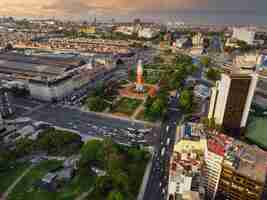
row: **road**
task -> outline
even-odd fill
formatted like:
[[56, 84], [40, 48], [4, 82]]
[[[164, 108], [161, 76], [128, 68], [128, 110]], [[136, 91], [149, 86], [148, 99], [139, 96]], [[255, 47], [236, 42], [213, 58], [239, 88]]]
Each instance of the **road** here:
[[121, 118], [113, 118], [109, 116], [98, 114], [92, 112], [88, 112], [82, 111], [77, 108], [68, 107], [57, 105], [46, 105], [32, 113], [28, 116], [25, 116], [37, 121], [43, 121], [51, 124], [55, 126], [70, 130], [73, 130], [77, 132], [84, 138], [88, 138], [92, 137], [97, 138], [112, 137], [113, 140], [120, 143], [129, 144], [135, 140], [140, 141], [144, 141], [143, 143], [147, 145], [154, 145], [158, 134], [154, 134], [154, 131], [141, 137], [137, 138], [129, 136], [127, 130], [129, 128], [139, 129], [143, 129], [148, 128], [146, 124], [143, 123]]
[[[182, 113], [178, 107], [178, 99], [174, 98], [171, 102], [168, 110], [166, 116], [166, 120], [162, 124], [160, 132], [160, 137], [158, 141], [155, 145], [155, 152], [153, 157], [153, 161], [151, 173], [148, 181], [144, 197], [144, 200], [161, 200], [166, 199], [168, 182], [169, 165], [170, 157], [172, 154], [173, 148], [175, 143], [177, 122], [182, 119]], [[163, 147], [166, 153], [162, 154], [162, 151]], [[167, 140], [171, 141], [168, 146]]]

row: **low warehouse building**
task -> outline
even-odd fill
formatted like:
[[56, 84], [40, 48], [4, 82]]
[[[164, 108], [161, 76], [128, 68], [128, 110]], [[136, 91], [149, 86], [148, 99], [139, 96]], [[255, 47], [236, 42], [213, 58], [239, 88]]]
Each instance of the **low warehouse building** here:
[[34, 98], [46, 101], [60, 100], [75, 90], [90, 82], [96, 78], [112, 70], [115, 66], [112, 60], [109, 58], [105, 64], [92, 61], [87, 63], [82, 57], [75, 55], [71, 57], [42, 56], [27, 56], [14, 53], [4, 53], [0, 55], [0, 74], [12, 77], [13, 80], [20, 80], [27, 84], [31, 95]]

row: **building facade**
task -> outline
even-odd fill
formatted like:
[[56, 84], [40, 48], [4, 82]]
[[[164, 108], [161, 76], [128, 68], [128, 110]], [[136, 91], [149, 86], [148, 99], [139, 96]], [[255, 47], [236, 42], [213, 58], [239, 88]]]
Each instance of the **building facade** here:
[[232, 140], [231, 138], [223, 134], [218, 134], [212, 138], [208, 139], [207, 146], [207, 148], [205, 152], [205, 164], [206, 168], [205, 172], [206, 178], [206, 182], [207, 198], [213, 200], [215, 199], [215, 195], [216, 195], [219, 184], [222, 169], [222, 165], [225, 153], [229, 144], [233, 141]]
[[250, 30], [246, 28], [235, 28], [234, 27], [233, 32], [232, 38], [237, 39], [243, 41], [245, 41], [247, 44], [252, 45], [254, 44], [255, 38], [255, 31]]
[[228, 147], [227, 151], [225, 152], [219, 184], [216, 196], [216, 199], [235, 200], [259, 200], [264, 199], [263, 194], [265, 189], [266, 175], [266, 152], [253, 145], [249, 145], [235, 139]]
[[262, 194], [264, 189], [264, 184], [265, 183], [254, 180], [247, 176], [245, 176], [236, 172], [230, 167], [223, 165], [217, 194], [216, 199], [220, 200], [220, 199], [224, 198], [226, 200], [259, 200], [262, 198]]
[[217, 82], [216, 87], [212, 89], [212, 94], [210, 104], [210, 108], [208, 117], [215, 120], [216, 124], [222, 125], [224, 129], [231, 133], [240, 133], [246, 125], [250, 107], [251, 105], [255, 90], [256, 89], [258, 76], [254, 73], [234, 73], [226, 73], [222, 74], [221, 81]]
[[203, 200], [205, 197], [205, 180], [203, 179], [204, 175], [203, 173], [204, 153], [206, 146], [206, 138], [202, 134], [201, 129], [202, 127], [197, 124], [190, 123], [180, 126], [177, 131], [177, 135], [179, 135], [179, 139], [174, 146], [173, 154], [170, 160], [169, 180], [168, 187], [168, 200], [181, 199], [186, 199], [187, 194], [194, 194], [196, 200]]
[[199, 31], [197, 34], [192, 37], [192, 43], [194, 47], [199, 48], [203, 47], [203, 36]]

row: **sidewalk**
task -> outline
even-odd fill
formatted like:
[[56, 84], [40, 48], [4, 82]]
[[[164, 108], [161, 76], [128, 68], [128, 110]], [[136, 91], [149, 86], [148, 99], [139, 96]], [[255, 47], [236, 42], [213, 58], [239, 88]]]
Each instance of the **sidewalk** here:
[[139, 192], [137, 199], [138, 200], [143, 200], [147, 185], [149, 178], [153, 163], [153, 153], [147, 165], [145, 173], [143, 179], [142, 183], [140, 187]]
[[84, 200], [94, 189], [94, 187], [93, 187], [89, 189], [89, 191], [83, 193], [78, 197], [74, 199], [76, 200]]
[[131, 118], [132, 119], [134, 120], [142, 110], [144, 107], [145, 102], [144, 100], [140, 106], [139, 104], [139, 106], [132, 115]]
[[107, 117], [113, 119], [111, 118], [116, 119], [118, 119], [133, 123], [138, 123], [143, 125], [152, 126], [156, 126], [156, 124], [149, 122], [147, 122], [139, 120], [134, 119], [134, 120], [131, 119], [127, 117], [117, 116], [107, 113], [102, 113], [98, 112], [88, 111], [83, 110], [80, 108], [72, 106], [68, 106], [64, 105], [63, 107], [69, 108], [75, 110], [77, 110], [81, 112], [89, 113], [102, 117]]

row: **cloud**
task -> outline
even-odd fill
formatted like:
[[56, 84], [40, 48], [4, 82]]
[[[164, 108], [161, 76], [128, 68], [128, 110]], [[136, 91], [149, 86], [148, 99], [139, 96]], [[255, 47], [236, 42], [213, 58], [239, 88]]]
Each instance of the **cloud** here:
[[134, 12], [158, 10], [167, 10], [173, 8], [180, 8], [184, 9], [193, 7], [194, 5], [198, 5], [199, 0], [134, 0], [24, 0], [22, 3], [22, 0], [0, 0], [0, 13], [8, 15], [26, 15], [41, 16], [45, 16], [54, 15], [52, 16], [68, 15], [72, 16], [77, 15], [83, 15], [89, 13], [99, 15], [109, 14], [116, 15], [122, 15], [130, 14]]
[[233, 11], [240, 12], [248, 10], [255, 12], [263, 12], [267, 5], [267, 0], [253, 0], [255, 1], [247, 0], [0, 0], [0, 14], [6, 15], [29, 16], [52, 16], [63, 17], [92, 16], [90, 15], [101, 16], [134, 15], [137, 13], [148, 13], [159, 12], [168, 13], [168, 11], [194, 10], [215, 11], [221, 10], [226, 11]]

